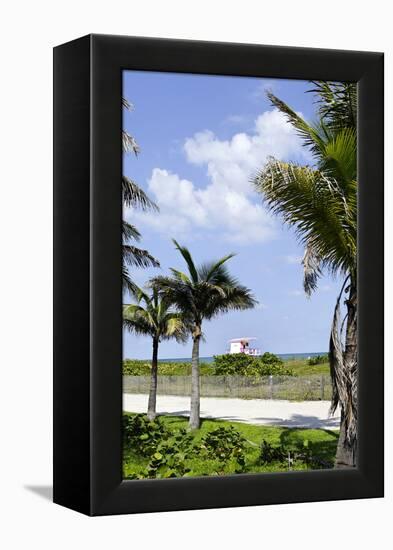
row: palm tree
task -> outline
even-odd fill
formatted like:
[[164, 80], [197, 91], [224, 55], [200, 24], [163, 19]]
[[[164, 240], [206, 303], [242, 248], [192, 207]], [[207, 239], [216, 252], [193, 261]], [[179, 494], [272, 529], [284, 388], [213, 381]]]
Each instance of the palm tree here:
[[188, 330], [181, 313], [175, 312], [168, 301], [159, 297], [158, 290], [153, 287], [151, 294], [149, 294], [134, 284], [132, 293], [135, 299], [136, 303], [123, 306], [123, 321], [126, 328], [135, 334], [149, 336], [152, 338], [152, 345], [153, 349], [152, 356], [151, 377], [147, 416], [152, 421], [156, 416], [157, 377], [158, 363], [158, 353], [159, 343], [163, 340], [174, 338], [179, 342], [186, 342], [188, 335]]
[[[357, 150], [356, 127], [356, 85], [341, 83], [314, 82], [313, 92], [318, 93], [318, 123], [309, 124], [282, 101], [269, 92], [270, 102], [286, 116], [311, 152], [315, 162], [313, 166], [302, 166], [271, 158], [253, 180], [257, 191], [261, 192], [268, 207], [274, 212], [282, 216], [285, 222], [294, 227], [305, 250], [303, 259], [305, 292], [309, 295], [317, 288], [319, 278], [323, 270], [343, 276], [344, 281], [335, 305], [330, 338], [329, 353], [333, 390], [331, 409], [332, 414], [339, 404], [341, 409], [340, 434], [336, 457], [336, 467], [354, 467], [356, 463], [357, 429], [357, 258], [356, 249], [357, 227]], [[340, 309], [343, 295], [345, 295], [346, 314], [344, 320], [340, 322]]]
[[[135, 226], [123, 220], [122, 227], [123, 244], [122, 249], [123, 262], [122, 273], [123, 288], [132, 292], [134, 284], [128, 273], [127, 265], [139, 267], [160, 267], [158, 260], [151, 255], [147, 250], [141, 249], [130, 243], [133, 241], [140, 242], [141, 235]], [[126, 207], [140, 208], [144, 211], [149, 210], [154, 210], [158, 211], [158, 207], [134, 181], [124, 175], [122, 177], [122, 192], [123, 202]], [[141, 151], [134, 137], [122, 129], [122, 140], [123, 152], [129, 152], [133, 153], [137, 156]], [[131, 111], [134, 107], [124, 98], [122, 98], [122, 106]]]
[[257, 302], [253, 297], [250, 290], [243, 286], [233, 277], [229, 273], [224, 264], [235, 255], [230, 254], [216, 261], [203, 264], [196, 267], [190, 252], [186, 247], [180, 245], [173, 239], [175, 246], [186, 262], [188, 270], [188, 275], [171, 267], [172, 277], [159, 276], [152, 279], [152, 284], [160, 290], [161, 295], [167, 298], [184, 316], [189, 324], [193, 341], [192, 359], [191, 401], [189, 425], [191, 429], [197, 429], [200, 424], [199, 348], [202, 333], [202, 326], [203, 320], [210, 320], [221, 313], [225, 313], [231, 310], [242, 310], [254, 307]]

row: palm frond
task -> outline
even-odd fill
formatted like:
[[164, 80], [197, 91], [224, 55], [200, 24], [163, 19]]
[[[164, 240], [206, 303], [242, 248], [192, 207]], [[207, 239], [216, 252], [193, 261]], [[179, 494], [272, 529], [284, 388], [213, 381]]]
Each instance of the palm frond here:
[[193, 282], [196, 283], [198, 280], [198, 273], [189, 250], [185, 247], [184, 246], [180, 246], [178, 242], [174, 239], [172, 239], [173, 243], [175, 244], [175, 248], [179, 251], [185, 260], [191, 276]]
[[176, 279], [177, 279], [181, 281], [186, 284], [190, 285], [192, 284], [191, 281], [188, 276], [184, 273], [176, 269], [172, 268], [170, 268], [170, 270]]
[[186, 342], [189, 332], [189, 325], [182, 314], [174, 311], [170, 303], [164, 299], [160, 299], [159, 293], [156, 288], [150, 286], [153, 293], [149, 294], [143, 289], [136, 287], [133, 295], [138, 303], [134, 304], [128, 304], [123, 307], [123, 319], [125, 327], [136, 334], [149, 335], [158, 341], [173, 338], [180, 342]]
[[207, 263], [209, 264], [204, 264], [197, 269], [200, 275], [200, 281], [212, 285], [224, 287], [235, 287], [239, 285], [238, 281], [235, 277], [230, 274], [228, 268], [222, 263], [212, 268], [213, 263]]
[[122, 250], [123, 260], [129, 265], [141, 268], [156, 267], [160, 267], [159, 261], [155, 258], [147, 251], [128, 244], [122, 244]]
[[229, 272], [225, 264], [234, 254], [228, 255], [217, 261], [204, 264], [196, 267], [189, 250], [181, 246], [175, 241], [176, 246], [182, 255], [189, 267], [191, 278], [171, 267], [172, 277], [159, 276], [154, 278], [151, 282], [159, 291], [161, 296], [166, 299], [182, 312], [183, 316], [199, 327], [204, 319], [210, 319], [217, 315], [232, 310], [253, 308], [257, 303], [250, 290], [240, 284]]
[[140, 148], [134, 137], [127, 132], [128, 131], [123, 130], [122, 133], [122, 144], [123, 152], [127, 153], [129, 152], [133, 153], [137, 156], [140, 152]]
[[324, 120], [325, 124], [335, 131], [345, 128], [349, 128], [356, 129], [357, 123], [357, 83], [317, 81], [312, 81], [314, 87], [308, 91], [316, 94], [316, 101], [320, 118]]
[[285, 115], [288, 121], [295, 129], [297, 133], [303, 140], [303, 144], [309, 148], [316, 156], [320, 157], [323, 152], [327, 135], [327, 128], [322, 124], [313, 125], [308, 123], [294, 111], [287, 104], [277, 97], [271, 92], [267, 92], [267, 95], [272, 105], [276, 107], [279, 111]]
[[[141, 151], [134, 137], [129, 134], [124, 130], [122, 132], [122, 144], [124, 152], [132, 152], [136, 155]], [[127, 100], [126, 98], [122, 97], [121, 102], [122, 100], [122, 107], [130, 111], [134, 110], [134, 105]]]
[[285, 222], [294, 227], [301, 242], [306, 246], [312, 246], [315, 254], [321, 259], [321, 263], [333, 272], [340, 271], [346, 272], [356, 267], [356, 214], [349, 211], [357, 204], [348, 200], [335, 180], [330, 179], [323, 172], [306, 167], [286, 163], [270, 159], [266, 165], [257, 175], [253, 181], [256, 190], [263, 194], [264, 202], [271, 211], [282, 216]]
[[143, 314], [145, 310], [139, 305], [137, 304], [124, 304], [123, 307], [123, 316], [130, 319], [138, 316], [138, 314]]
[[[160, 265], [157, 259], [155, 258], [146, 250], [141, 249], [129, 244], [130, 240], [140, 241], [141, 235], [137, 228], [127, 221], [123, 220], [122, 225], [122, 236], [123, 240], [122, 251], [123, 261], [122, 272], [123, 290], [130, 292], [133, 296], [139, 289], [132, 280], [125, 264], [142, 268], [151, 267], [159, 267]], [[158, 210], [157, 206], [136, 183], [129, 178], [123, 175], [122, 178], [122, 193], [123, 201], [126, 207], [136, 207], [145, 210], [151, 209]], [[139, 152], [139, 147], [133, 136], [132, 136], [124, 130], [122, 132], [122, 144], [124, 152], [133, 152], [136, 156]], [[133, 110], [133, 105], [124, 97], [122, 97], [122, 107], [129, 110]]]
[[207, 319], [211, 319], [217, 315], [231, 311], [240, 311], [254, 308], [258, 303], [252, 294], [251, 290], [241, 285], [238, 285], [234, 287], [231, 286], [223, 289], [224, 295], [216, 292], [211, 295], [207, 303], [204, 317]]
[[185, 314], [187, 311], [191, 314], [196, 314], [192, 285], [185, 283], [178, 278], [165, 276], [158, 276], [150, 279], [150, 285], [157, 288], [160, 294], [161, 298], [168, 302]]
[[226, 299], [228, 294], [227, 289], [232, 287], [231, 286], [230, 284], [226, 285], [225, 283], [221, 283], [217, 281], [218, 285], [211, 282], [207, 282], [203, 281], [200, 284], [202, 289], [203, 288], [205, 287], [206, 291], [206, 293], [209, 293], [213, 295], [218, 294], [216, 295], [220, 297]]
[[325, 174], [335, 179], [337, 183], [341, 186], [344, 193], [348, 193], [348, 185], [357, 178], [357, 142], [356, 131], [350, 127], [342, 129], [326, 144], [324, 158], [321, 160], [319, 168]]
[[132, 280], [125, 265], [123, 263], [122, 270], [122, 281], [123, 291], [128, 292], [132, 294], [136, 291], [138, 287], [137, 286]]
[[150, 331], [145, 329], [142, 325], [136, 325], [132, 320], [123, 317], [123, 327], [126, 329], [131, 333], [141, 336], [146, 336], [150, 335]]
[[220, 273], [220, 267], [226, 262], [230, 259], [236, 255], [234, 253], [230, 253], [222, 258], [216, 262], [212, 262], [208, 264], [203, 264], [198, 270], [199, 278], [208, 282], [209, 282], [212, 277], [216, 274]]
[[303, 282], [304, 290], [309, 297], [313, 291], [317, 289], [317, 282], [321, 274], [320, 263], [321, 263], [320, 259], [317, 255], [311, 243], [307, 242], [306, 245], [304, 255], [302, 260], [303, 270]]
[[134, 108], [133, 104], [129, 102], [126, 98], [122, 97], [121, 99], [122, 103], [122, 107], [126, 108], [127, 110], [132, 111]]
[[132, 295], [136, 301], [138, 306], [139, 306], [140, 302], [144, 301], [148, 307], [151, 306], [151, 301], [150, 297], [146, 291], [140, 287], [135, 284], [134, 289], [131, 294], [133, 294]]
[[145, 211], [150, 209], [152, 210], [159, 211], [158, 207], [137, 184], [129, 178], [123, 175], [122, 178], [122, 192], [124, 204], [128, 207], [132, 206], [140, 208]]
[[124, 220], [122, 222], [122, 233], [123, 241], [127, 242], [128, 240], [140, 241], [141, 237], [141, 235], [138, 229], [133, 225]]
[[162, 334], [161, 338], [166, 340], [171, 338], [175, 338], [178, 343], [184, 343], [188, 340], [190, 332], [190, 327], [188, 323], [186, 318], [180, 313], [168, 313], [165, 320], [166, 324], [166, 331]]

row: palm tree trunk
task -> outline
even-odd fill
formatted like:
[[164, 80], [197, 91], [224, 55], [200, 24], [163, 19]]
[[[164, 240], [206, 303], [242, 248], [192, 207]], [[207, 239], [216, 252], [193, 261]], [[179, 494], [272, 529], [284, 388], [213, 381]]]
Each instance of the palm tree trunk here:
[[341, 416], [340, 433], [336, 455], [335, 464], [335, 468], [352, 468], [356, 467], [357, 436], [357, 291], [355, 282], [351, 281], [348, 299], [346, 300], [347, 312], [347, 317], [345, 347], [343, 359], [343, 365], [346, 385], [345, 398], [345, 403], [341, 403]]
[[356, 467], [356, 454], [353, 447], [346, 444], [345, 442], [346, 424], [343, 412], [341, 415], [340, 433], [336, 452], [335, 463], [335, 468], [337, 469], [352, 468]]
[[156, 416], [156, 407], [157, 385], [157, 381], [158, 359], [158, 340], [153, 338], [153, 348], [152, 361], [151, 376], [147, 415], [150, 420], [154, 420]]
[[191, 385], [191, 397], [190, 414], [189, 425], [190, 429], [198, 429], [200, 425], [200, 387], [199, 364], [199, 346], [201, 334], [201, 328], [197, 326], [193, 332], [192, 364]]

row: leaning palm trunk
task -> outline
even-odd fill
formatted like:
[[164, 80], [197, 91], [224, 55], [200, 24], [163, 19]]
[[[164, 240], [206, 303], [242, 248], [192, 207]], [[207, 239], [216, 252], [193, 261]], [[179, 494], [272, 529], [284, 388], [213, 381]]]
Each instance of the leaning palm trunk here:
[[341, 414], [340, 433], [336, 455], [335, 468], [345, 468], [356, 467], [357, 435], [357, 291], [355, 281], [351, 278], [348, 298], [345, 302], [347, 308], [345, 338], [345, 350], [342, 346], [339, 327], [339, 317], [340, 301], [346, 282], [338, 298], [334, 314], [329, 353], [333, 387], [332, 405], [331, 409], [333, 413], [339, 404], [341, 408]]
[[201, 333], [200, 327], [196, 327], [193, 333], [192, 363], [191, 386], [191, 397], [190, 414], [189, 425], [190, 429], [198, 429], [200, 424], [200, 384], [199, 361], [199, 348]]
[[154, 420], [156, 416], [156, 408], [157, 386], [157, 382], [158, 360], [158, 340], [153, 338], [153, 350], [152, 359], [151, 376], [149, 397], [148, 404], [148, 410], [147, 415], [150, 420]]

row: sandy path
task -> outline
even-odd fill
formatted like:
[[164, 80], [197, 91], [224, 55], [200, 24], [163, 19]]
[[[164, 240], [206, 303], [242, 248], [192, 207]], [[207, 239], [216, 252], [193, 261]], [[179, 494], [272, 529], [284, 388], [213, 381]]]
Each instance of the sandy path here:
[[[225, 398], [209, 398], [201, 397], [201, 418], [215, 418], [261, 425], [331, 429], [339, 429], [339, 410], [334, 417], [329, 417], [330, 401], [306, 401], [300, 402], [280, 400], [272, 400]], [[189, 416], [190, 397], [174, 396], [157, 396], [157, 413], [181, 416]], [[123, 394], [123, 409], [129, 412], [142, 413], [146, 412], [148, 398], [147, 394]]]

